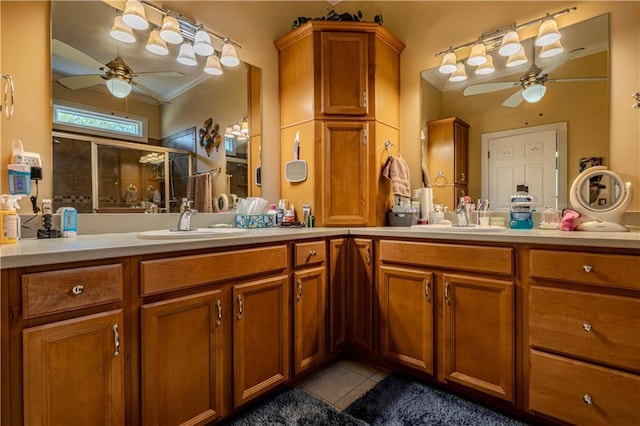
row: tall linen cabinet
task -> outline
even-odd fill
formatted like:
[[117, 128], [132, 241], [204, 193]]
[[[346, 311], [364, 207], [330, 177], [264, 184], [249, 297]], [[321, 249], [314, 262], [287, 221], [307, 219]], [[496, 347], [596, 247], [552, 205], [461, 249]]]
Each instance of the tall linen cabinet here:
[[[274, 42], [279, 52], [281, 123], [281, 197], [294, 201], [299, 217], [302, 204], [310, 204], [318, 226], [375, 226], [384, 224], [386, 211], [390, 206], [390, 184], [380, 174], [388, 153], [383, 145], [387, 139], [399, 147], [399, 79], [400, 55], [405, 45], [380, 24], [357, 22], [310, 21]], [[306, 161], [308, 171], [305, 181], [289, 182], [285, 172], [286, 163], [294, 159], [294, 145], [298, 133], [300, 160]]]

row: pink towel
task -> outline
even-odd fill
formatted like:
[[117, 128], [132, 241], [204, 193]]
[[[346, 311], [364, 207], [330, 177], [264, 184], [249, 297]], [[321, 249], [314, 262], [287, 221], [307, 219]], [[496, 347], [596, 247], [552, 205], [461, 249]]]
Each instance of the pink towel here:
[[395, 157], [390, 155], [383, 167], [382, 174], [386, 178], [391, 180], [391, 191], [394, 196], [411, 197], [409, 168], [405, 160], [400, 157]]

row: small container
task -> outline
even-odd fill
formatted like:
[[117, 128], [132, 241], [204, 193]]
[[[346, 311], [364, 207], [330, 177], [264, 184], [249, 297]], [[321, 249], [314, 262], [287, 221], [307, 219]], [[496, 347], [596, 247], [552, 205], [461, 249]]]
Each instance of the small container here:
[[390, 226], [399, 226], [408, 227], [412, 225], [417, 224], [417, 215], [411, 212], [396, 212], [388, 211], [388, 221]]
[[56, 213], [60, 214], [61, 218], [61, 236], [65, 238], [77, 236], [77, 213], [75, 208], [71, 207], [60, 207]]
[[542, 229], [558, 229], [561, 217], [561, 212], [553, 208], [547, 207], [541, 214], [541, 220], [539, 226]]

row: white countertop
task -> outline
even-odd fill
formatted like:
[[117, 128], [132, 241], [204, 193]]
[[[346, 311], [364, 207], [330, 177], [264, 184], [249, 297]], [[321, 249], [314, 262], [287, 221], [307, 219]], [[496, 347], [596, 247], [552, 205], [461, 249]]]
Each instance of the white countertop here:
[[640, 249], [640, 232], [636, 230], [621, 233], [577, 232], [566, 232], [555, 230], [509, 230], [497, 232], [469, 233], [452, 232], [445, 230], [423, 232], [412, 230], [407, 227], [365, 227], [345, 228], [281, 228], [253, 229], [243, 234], [206, 238], [171, 240], [151, 240], [137, 238], [137, 233], [116, 233], [89, 235], [80, 235], [72, 238], [44, 239], [22, 239], [16, 244], [4, 245], [0, 246], [0, 265], [2, 269], [108, 258], [211, 248], [232, 247], [247, 245], [346, 235], [373, 237], [406, 238], [429, 240], [453, 240], [457, 242], [484, 242], [562, 245], [585, 247]]

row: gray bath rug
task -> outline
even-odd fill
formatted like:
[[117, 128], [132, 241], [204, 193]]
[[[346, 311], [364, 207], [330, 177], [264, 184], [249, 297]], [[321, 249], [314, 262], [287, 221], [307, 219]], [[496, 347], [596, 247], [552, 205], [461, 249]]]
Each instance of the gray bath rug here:
[[297, 426], [322, 426], [326, 425], [345, 426], [367, 426], [364, 422], [338, 411], [324, 402], [313, 397], [304, 391], [294, 388], [283, 392], [258, 404], [223, 424], [237, 426], [274, 426], [278, 425]]
[[467, 425], [479, 426], [521, 426], [526, 424], [462, 398], [433, 388], [427, 385], [398, 374], [392, 374], [384, 379], [364, 395], [349, 406], [344, 412], [371, 425], [399, 426], [404, 425], [430, 425], [457, 426]]

